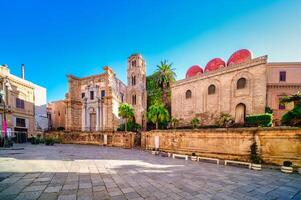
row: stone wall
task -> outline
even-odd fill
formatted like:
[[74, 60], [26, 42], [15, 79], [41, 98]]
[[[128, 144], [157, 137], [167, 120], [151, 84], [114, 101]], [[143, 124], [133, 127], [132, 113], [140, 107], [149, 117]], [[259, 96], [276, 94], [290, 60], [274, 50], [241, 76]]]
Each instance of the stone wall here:
[[[134, 141], [135, 133], [129, 132], [114, 132], [116, 133], [110, 132], [69, 132], [59, 131], [56, 131], [52, 132], [46, 133], [46, 136], [51, 136], [57, 138], [59, 138], [63, 144], [89, 144], [100, 145], [116, 147], [127, 148], [133, 148], [134, 146]], [[107, 135], [107, 144], [105, 144], [104, 140], [105, 136], [103, 135]]]
[[[215, 119], [219, 116], [221, 112], [228, 113], [233, 117], [241, 115], [238, 108], [238, 105], [244, 105], [246, 115], [263, 113], [266, 105], [266, 87], [267, 83], [266, 72], [266, 67], [267, 57], [263, 56], [251, 60], [247, 62], [236, 65], [224, 67], [209, 73], [205, 73], [201, 76], [197, 76], [181, 80], [178, 81], [171, 86], [171, 105], [172, 117], [180, 119], [180, 126], [189, 125], [192, 118], [197, 117], [202, 118], [202, 125], [211, 125], [215, 123]], [[246, 78], [246, 83], [245, 88], [237, 89], [237, 81], [242, 78]], [[215, 86], [215, 92], [210, 95], [208, 91], [210, 86]], [[191, 97], [186, 98], [186, 91], [191, 91]]]
[[151, 149], [155, 147], [155, 136], [159, 136], [159, 150], [190, 155], [194, 152], [199, 156], [211, 157], [223, 159], [227, 159], [245, 161], [249, 161], [250, 155], [250, 146], [256, 141], [258, 147], [258, 151], [265, 163], [272, 164], [281, 165], [283, 161], [288, 160], [292, 161], [294, 165], [301, 166], [301, 129], [293, 128], [247, 128], [227, 129], [218, 129], [188, 130], [165, 130], [146, 132], [142, 132], [141, 144], [144, 149]]

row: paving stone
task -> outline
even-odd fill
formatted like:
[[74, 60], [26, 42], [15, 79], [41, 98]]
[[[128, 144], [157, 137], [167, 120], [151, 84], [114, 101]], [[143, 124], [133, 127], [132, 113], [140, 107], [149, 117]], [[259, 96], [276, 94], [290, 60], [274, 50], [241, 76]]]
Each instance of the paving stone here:
[[37, 186], [30, 186], [26, 187], [23, 191], [25, 192], [36, 191], [41, 191], [45, 189], [47, 185], [39, 185]]
[[47, 187], [44, 192], [47, 193], [54, 193], [58, 192], [63, 188], [60, 186], [52, 186], [54, 187], [51, 186], [49, 187]]
[[14, 200], [16, 198], [17, 194], [10, 195], [0, 194], [0, 199], [5, 200]]
[[63, 190], [68, 190], [77, 189], [78, 187], [78, 185], [76, 184], [72, 184], [74, 185], [65, 185], [63, 186]]
[[[276, 170], [265, 169], [259, 172], [243, 168], [219, 165], [203, 162], [194, 162], [155, 156], [143, 151], [84, 145], [56, 145], [54, 149], [44, 145], [36, 146], [23, 144], [25, 147], [23, 155], [2, 155], [13, 158], [4, 162], [0, 161], [0, 169], [7, 172], [0, 173], [0, 199], [50, 199], [139, 199], [232, 199], [243, 199], [247, 200], [264, 199], [301, 199], [301, 177], [296, 174], [283, 174]], [[31, 173], [12, 173], [7, 171], [28, 171]], [[28, 162], [33, 160], [41, 163], [34, 165]]]
[[43, 191], [34, 191], [30, 192], [23, 192], [18, 195], [15, 200], [34, 200], [38, 199], [42, 192]]
[[106, 190], [105, 186], [96, 186], [94, 187], [93, 188], [93, 192], [98, 191], [105, 191]]
[[72, 195], [59, 195], [58, 200], [76, 200], [76, 195], [74, 194], [70, 194]]
[[56, 193], [42, 193], [42, 194], [39, 198], [39, 200], [57, 200], [58, 198], [58, 194]]

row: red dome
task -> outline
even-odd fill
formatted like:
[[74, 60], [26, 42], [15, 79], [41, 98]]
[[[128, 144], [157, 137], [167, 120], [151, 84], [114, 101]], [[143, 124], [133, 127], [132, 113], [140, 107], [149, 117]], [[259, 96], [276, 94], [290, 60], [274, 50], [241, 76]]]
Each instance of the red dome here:
[[189, 78], [194, 76], [203, 74], [203, 70], [200, 66], [196, 65], [193, 65], [195, 66], [191, 66], [187, 71], [186, 74], [186, 78]]
[[242, 50], [239, 50], [233, 53], [230, 57], [227, 62], [227, 65], [236, 64], [238, 64], [246, 61], [251, 59], [252, 58], [252, 54], [249, 50], [245, 49], [240, 49]]
[[216, 70], [222, 67], [225, 67], [225, 63], [222, 59], [218, 58], [213, 58], [215, 59], [210, 60], [207, 64], [205, 68], [205, 72], [208, 72]]

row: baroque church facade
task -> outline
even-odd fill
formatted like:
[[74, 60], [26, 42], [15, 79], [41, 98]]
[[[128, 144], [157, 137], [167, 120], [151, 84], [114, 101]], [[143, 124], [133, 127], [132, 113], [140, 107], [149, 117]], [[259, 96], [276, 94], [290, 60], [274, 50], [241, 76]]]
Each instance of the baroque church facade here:
[[110, 67], [106, 66], [104, 68], [104, 73], [96, 75], [80, 78], [72, 75], [68, 75], [68, 86], [69, 90], [66, 95], [65, 104], [65, 130], [84, 131], [111, 131], [116, 130], [123, 121], [118, 115], [118, 108], [121, 103], [127, 103], [133, 106], [135, 113], [135, 122], [141, 125], [144, 130], [146, 127], [146, 107], [147, 103], [146, 82], [146, 66], [143, 57], [139, 54], [133, 54], [128, 58], [127, 77], [128, 85], [126, 85], [116, 77], [116, 75]]

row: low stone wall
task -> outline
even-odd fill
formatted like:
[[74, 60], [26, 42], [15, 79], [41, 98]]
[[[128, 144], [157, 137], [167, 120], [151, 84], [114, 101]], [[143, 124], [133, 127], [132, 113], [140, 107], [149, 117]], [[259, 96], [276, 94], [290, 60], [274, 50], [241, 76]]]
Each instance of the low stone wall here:
[[141, 143], [143, 148], [148, 149], [155, 148], [155, 137], [159, 136], [159, 150], [190, 155], [194, 152], [199, 156], [245, 161], [249, 161], [250, 157], [250, 146], [256, 141], [258, 147], [258, 151], [265, 163], [280, 165], [286, 160], [292, 161], [294, 165], [301, 166], [301, 129], [295, 128], [249, 128], [223, 129], [218, 129], [180, 130], [162, 130], [146, 132], [142, 133]]
[[[117, 147], [126, 148], [133, 148], [134, 146], [134, 141], [135, 133], [129, 132], [77, 132], [53, 131], [54, 132], [49, 132], [44, 135], [54, 137], [60, 139], [61, 142], [65, 144], [88, 144], [101, 145]], [[105, 134], [107, 138], [107, 142], [105, 145]]]

